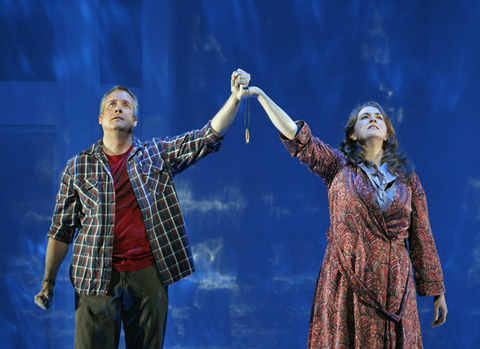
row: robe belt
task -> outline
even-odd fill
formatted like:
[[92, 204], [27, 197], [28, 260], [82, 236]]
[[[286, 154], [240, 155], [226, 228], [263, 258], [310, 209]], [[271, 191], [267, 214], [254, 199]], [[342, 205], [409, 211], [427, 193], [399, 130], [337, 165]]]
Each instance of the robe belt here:
[[[387, 310], [384, 305], [379, 302], [374, 292], [364, 286], [360, 279], [349, 269], [344, 266], [348, 264], [343, 253], [339, 247], [337, 243], [335, 249], [337, 251], [341, 264], [341, 268], [346, 276], [348, 281], [352, 287], [352, 290], [357, 294], [360, 299], [375, 309], [381, 312], [387, 316], [393, 321], [399, 323], [402, 319], [403, 312], [405, 304], [408, 298], [408, 292], [405, 292], [402, 299], [399, 310], [397, 314], [392, 313]], [[410, 282], [411, 276], [409, 272], [405, 289], [408, 291], [408, 286]], [[405, 241], [402, 239], [392, 240], [391, 241]]]
[[397, 245], [401, 245], [406, 246], [405, 238], [400, 238], [394, 237], [391, 239], [386, 240], [392, 243]]

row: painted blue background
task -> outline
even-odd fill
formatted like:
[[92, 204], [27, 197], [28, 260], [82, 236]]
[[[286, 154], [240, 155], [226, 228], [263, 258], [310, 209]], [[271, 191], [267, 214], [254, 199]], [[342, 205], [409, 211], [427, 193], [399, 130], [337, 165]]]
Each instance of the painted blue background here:
[[[72, 348], [74, 328], [73, 289], [68, 278], [69, 256], [59, 272], [53, 309], [45, 312], [33, 304], [43, 273], [46, 238], [61, 173], [67, 159], [101, 138], [98, 107], [102, 94], [117, 83], [131, 87], [141, 100], [137, 138], [178, 134], [204, 125], [228, 99], [231, 72], [240, 67], [252, 73], [252, 83], [261, 87], [295, 119], [306, 119], [315, 134], [336, 147], [340, 143], [348, 114], [357, 102], [374, 99], [385, 106], [396, 128], [400, 144], [414, 162], [427, 193], [432, 226], [445, 273], [449, 313], [447, 325], [431, 330], [432, 298], [418, 299], [425, 348], [475, 348], [480, 340], [478, 325], [480, 318], [480, 193], [479, 108], [480, 4], [476, 1], [277, 0], [87, 1], [0, 0], [0, 140], [0, 211], [2, 215], [0, 261], [0, 348]], [[256, 101], [252, 101], [251, 144], [244, 145], [243, 105], [220, 151], [175, 178], [194, 250], [198, 272], [171, 287], [166, 349], [236, 348], [302, 348], [306, 347], [311, 302], [326, 243], [325, 234], [329, 224], [326, 190], [322, 182], [286, 153], [274, 128]]]

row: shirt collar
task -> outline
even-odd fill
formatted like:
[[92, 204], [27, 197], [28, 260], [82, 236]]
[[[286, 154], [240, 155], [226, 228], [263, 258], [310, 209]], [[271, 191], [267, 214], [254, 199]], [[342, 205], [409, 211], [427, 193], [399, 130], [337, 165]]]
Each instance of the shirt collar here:
[[375, 171], [372, 167], [368, 167], [362, 162], [360, 162], [359, 165], [369, 176], [369, 177], [379, 185], [383, 182], [386, 184], [393, 182], [397, 177], [397, 175], [391, 174], [389, 170], [388, 169], [388, 165], [386, 162], [382, 163], [378, 169], [377, 175], [376, 173], [375, 175]]
[[[95, 143], [86, 151], [87, 153], [97, 157], [100, 156], [103, 152], [103, 140], [101, 139]], [[135, 137], [133, 137], [133, 151], [132, 153], [136, 152], [137, 150], [145, 145], [145, 142], [140, 141], [140, 140]]]

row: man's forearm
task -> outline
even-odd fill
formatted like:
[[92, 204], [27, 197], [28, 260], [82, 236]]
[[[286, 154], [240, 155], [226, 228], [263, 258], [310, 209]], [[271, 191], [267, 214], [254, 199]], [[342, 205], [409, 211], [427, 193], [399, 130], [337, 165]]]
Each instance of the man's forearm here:
[[54, 282], [56, 278], [59, 269], [68, 251], [69, 245], [53, 238], [49, 238], [46, 252], [45, 269], [44, 279], [50, 280]]
[[241, 101], [233, 94], [232, 94], [221, 109], [217, 113], [211, 122], [211, 127], [216, 136], [222, 137], [227, 131], [235, 118], [237, 112]]

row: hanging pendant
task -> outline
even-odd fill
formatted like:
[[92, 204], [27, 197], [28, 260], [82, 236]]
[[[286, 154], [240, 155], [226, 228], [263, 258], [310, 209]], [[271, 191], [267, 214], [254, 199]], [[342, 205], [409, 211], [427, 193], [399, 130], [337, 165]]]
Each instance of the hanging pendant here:
[[249, 143], [250, 137], [249, 129], [250, 125], [250, 92], [248, 88], [249, 87], [245, 88], [247, 92], [247, 96], [245, 101], [244, 110], [244, 119], [245, 131], [245, 135], [246, 145], [250, 144]]

